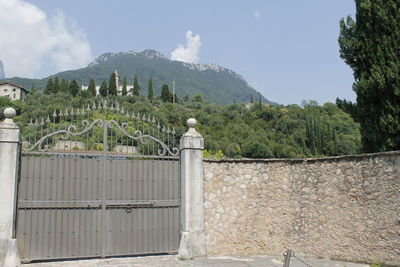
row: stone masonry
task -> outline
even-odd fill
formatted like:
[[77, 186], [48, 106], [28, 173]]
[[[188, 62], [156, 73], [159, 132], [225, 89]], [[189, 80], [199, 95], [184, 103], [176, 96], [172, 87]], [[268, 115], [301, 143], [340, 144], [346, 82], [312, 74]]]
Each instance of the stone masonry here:
[[204, 166], [204, 195], [206, 243], [208, 254], [282, 254], [287, 248], [291, 248], [298, 254], [309, 254], [320, 257], [359, 262], [376, 262], [395, 265], [400, 265], [400, 151], [383, 153], [315, 159], [244, 160], [206, 160]]

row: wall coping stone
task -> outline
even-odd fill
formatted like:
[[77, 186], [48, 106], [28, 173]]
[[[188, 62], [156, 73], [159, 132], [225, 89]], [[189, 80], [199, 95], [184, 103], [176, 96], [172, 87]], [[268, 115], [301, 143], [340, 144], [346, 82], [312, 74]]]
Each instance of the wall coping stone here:
[[250, 158], [232, 159], [204, 159], [205, 162], [216, 163], [259, 163], [263, 162], [265, 163], [272, 162], [295, 163], [301, 163], [306, 162], [312, 163], [316, 162], [333, 161], [337, 161], [351, 159], [359, 159], [372, 158], [382, 156], [387, 156], [400, 155], [400, 149], [395, 151], [383, 152], [374, 153], [370, 153], [351, 155], [335, 156], [331, 157], [313, 158], [279, 158], [257, 159]]

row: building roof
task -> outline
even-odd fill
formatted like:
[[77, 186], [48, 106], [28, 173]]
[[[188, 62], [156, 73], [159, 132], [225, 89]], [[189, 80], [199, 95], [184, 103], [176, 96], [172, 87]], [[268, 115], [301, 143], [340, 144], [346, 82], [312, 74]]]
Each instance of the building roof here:
[[26, 89], [18, 85], [8, 82], [0, 82], [0, 87], [2, 85], [6, 85], [7, 84], [11, 85], [15, 87], [17, 87], [23, 90], [27, 93], [28, 93], [30, 92]]

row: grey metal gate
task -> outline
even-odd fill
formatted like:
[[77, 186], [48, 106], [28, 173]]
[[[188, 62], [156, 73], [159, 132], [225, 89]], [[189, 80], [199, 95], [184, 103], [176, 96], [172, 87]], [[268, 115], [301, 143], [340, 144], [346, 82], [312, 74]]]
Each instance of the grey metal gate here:
[[55, 111], [52, 116], [37, 120], [26, 127], [25, 150], [22, 157], [18, 197], [17, 238], [22, 261], [92, 257], [99, 257], [177, 252], [179, 245], [180, 171], [179, 152], [175, 145], [175, 132], [163, 126], [150, 117], [125, 111], [113, 105], [108, 108], [104, 102], [85, 109], [61, 111]]

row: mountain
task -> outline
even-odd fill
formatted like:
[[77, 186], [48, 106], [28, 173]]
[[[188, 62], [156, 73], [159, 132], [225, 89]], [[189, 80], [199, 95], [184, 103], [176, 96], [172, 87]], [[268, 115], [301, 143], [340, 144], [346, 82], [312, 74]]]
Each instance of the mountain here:
[[5, 77], [4, 65], [3, 64], [1, 60], [0, 61], [0, 79], [4, 79]]
[[[141, 94], [147, 95], [147, 83], [150, 77], [153, 79], [153, 88], [155, 95], [160, 95], [162, 84], [169, 84], [172, 91], [172, 81], [175, 81], [175, 91], [179, 98], [183, 98], [185, 95], [192, 96], [199, 93], [207, 100], [213, 102], [221, 104], [233, 103], [234, 101], [241, 102], [249, 102], [252, 96], [254, 100], [259, 100], [259, 93], [247, 83], [243, 77], [230, 70], [215, 64], [194, 64], [170, 60], [157, 51], [153, 50], [145, 50], [141, 52], [130, 51], [115, 53], [105, 53], [92, 62], [87, 67], [75, 70], [64, 71], [48, 77], [53, 77], [57, 76], [60, 78], [74, 79], [83, 84], [87, 84], [92, 77], [98, 85], [103, 81], [108, 81], [112, 72], [116, 69], [121, 79], [126, 76], [129, 84], [133, 84], [133, 78], [135, 74], [138, 76]], [[47, 78], [40, 80], [17, 78], [8, 79], [9, 80], [30, 89], [33, 85], [38, 88], [44, 88], [47, 80]], [[274, 103], [261, 96], [264, 103]]]

